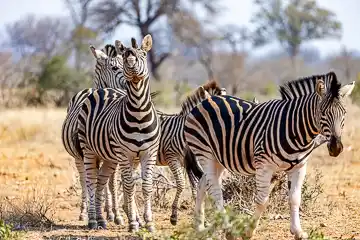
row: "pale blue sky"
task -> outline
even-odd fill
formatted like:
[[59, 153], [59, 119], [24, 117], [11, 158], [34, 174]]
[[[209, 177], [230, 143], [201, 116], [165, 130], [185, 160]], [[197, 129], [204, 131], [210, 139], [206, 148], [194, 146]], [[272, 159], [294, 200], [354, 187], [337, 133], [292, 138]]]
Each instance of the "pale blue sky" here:
[[[348, 48], [360, 51], [360, 0], [318, 0], [319, 4], [335, 12], [343, 25], [343, 36], [340, 41], [332, 40], [313, 41], [310, 44], [317, 47], [320, 51], [322, 56], [337, 53], [343, 44]], [[41, 15], [66, 15], [67, 12], [62, 0], [3, 0], [0, 10], [0, 22], [3, 24], [2, 27], [8, 22], [16, 20], [20, 17], [29, 13], [33, 13]], [[223, 0], [222, 5], [228, 8], [223, 15], [219, 17], [218, 23], [223, 24], [233, 23], [234, 24], [244, 25], [248, 24], [252, 14], [256, 9], [253, 4], [253, 0]], [[118, 32], [127, 32], [127, 37], [137, 34], [133, 29], [126, 28], [124, 27], [114, 35], [113, 39], [123, 39], [123, 41], [128, 42]], [[270, 47], [257, 50], [256, 55], [266, 52]]]

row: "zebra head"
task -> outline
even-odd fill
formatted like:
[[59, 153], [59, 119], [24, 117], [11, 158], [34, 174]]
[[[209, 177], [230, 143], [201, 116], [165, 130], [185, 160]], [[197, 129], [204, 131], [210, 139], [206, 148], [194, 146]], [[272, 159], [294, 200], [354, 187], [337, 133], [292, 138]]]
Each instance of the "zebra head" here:
[[131, 40], [131, 47], [126, 47], [118, 40], [115, 41], [115, 46], [118, 53], [122, 55], [124, 62], [124, 75], [126, 80], [136, 84], [145, 79], [149, 77], [149, 71], [147, 65], [147, 52], [151, 49], [152, 45], [152, 38], [150, 34], [147, 34], [144, 38], [139, 49], [137, 42], [133, 37]]
[[343, 86], [338, 81], [336, 76], [334, 72], [331, 72], [325, 75], [325, 82], [323, 78], [317, 79], [316, 86], [316, 92], [320, 98], [318, 106], [318, 114], [317, 118], [321, 129], [321, 134], [325, 137], [328, 142], [327, 146], [328, 150], [330, 156], [337, 157], [341, 153], [343, 149], [343, 145], [341, 139], [342, 132], [344, 125], [346, 110], [344, 104], [344, 98], [350, 95], [355, 85], [354, 80], [353, 82]]
[[93, 81], [96, 88], [105, 88], [109, 87], [116, 88], [124, 88], [124, 83], [122, 79], [123, 77], [123, 63], [122, 56], [117, 54], [115, 46], [108, 43], [102, 50], [97, 50], [94, 46], [90, 45], [90, 49], [92, 53], [96, 60], [95, 73]]

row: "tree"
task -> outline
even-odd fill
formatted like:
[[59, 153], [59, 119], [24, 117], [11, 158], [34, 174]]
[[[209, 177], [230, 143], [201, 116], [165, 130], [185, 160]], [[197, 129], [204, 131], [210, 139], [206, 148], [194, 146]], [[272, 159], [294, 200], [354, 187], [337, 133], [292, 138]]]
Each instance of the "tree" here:
[[157, 43], [164, 43], [164, 37], [153, 33], [155, 31], [159, 31], [160, 28], [164, 29], [176, 16], [180, 16], [182, 12], [192, 13], [192, 15], [196, 15], [195, 12], [201, 10], [199, 7], [203, 9], [211, 15], [215, 15], [217, 12], [217, 0], [149, 0], [145, 1], [137, 0], [100, 0], [96, 6], [92, 9], [95, 15], [95, 22], [99, 24], [98, 29], [104, 30], [107, 33], [114, 31], [117, 28], [122, 25], [127, 25], [137, 28], [142, 38], [147, 34], [151, 34], [156, 44], [148, 53], [151, 71], [155, 78], [160, 80], [158, 69], [163, 62], [172, 54], [172, 50], [170, 44], [166, 44], [168, 47], [164, 49]]
[[215, 80], [215, 75], [213, 63], [216, 52], [216, 46], [220, 44], [221, 38], [217, 31], [206, 29], [206, 23], [198, 19], [190, 12], [186, 12], [184, 11], [173, 18], [171, 22], [172, 27], [175, 35], [178, 41], [182, 43], [185, 47], [188, 52], [192, 51], [197, 60], [205, 69], [209, 80]]
[[16, 64], [16, 71], [21, 74], [19, 87], [25, 87], [33, 82], [37, 79], [37, 75], [41, 72], [44, 66], [48, 60], [57, 55], [66, 55], [68, 49], [66, 44], [69, 39], [68, 23], [64, 18], [54, 17], [38, 17], [34, 15], [27, 15], [12, 23], [6, 24], [6, 39], [4, 43], [5, 46], [11, 48], [16, 53], [15, 58], [19, 58]]
[[56, 17], [37, 17], [34, 15], [28, 15], [12, 23], [6, 25], [7, 40], [4, 44], [11, 48], [21, 55], [21, 57], [28, 56], [40, 55], [47, 59], [64, 51], [65, 44], [68, 39], [68, 24], [65, 19]]
[[304, 42], [317, 39], [321, 39], [333, 37], [337, 38], [341, 36], [341, 24], [336, 18], [336, 14], [324, 8], [319, 7], [315, 0], [290, 0], [285, 2], [284, 0], [255, 0], [255, 4], [259, 7], [259, 11], [255, 15], [252, 20], [256, 27], [254, 45], [259, 46], [269, 43], [270, 41], [277, 40], [283, 47], [291, 59], [294, 71], [296, 75], [296, 66], [295, 61], [299, 51], [300, 47]]
[[247, 57], [248, 47], [252, 40], [252, 34], [249, 29], [243, 26], [231, 25], [227, 25], [222, 28], [222, 41], [224, 45], [230, 48], [230, 53], [222, 54], [217, 57], [219, 60], [217, 64], [220, 68], [218, 71], [219, 79], [221, 75], [221, 82], [231, 87], [229, 93], [233, 95], [237, 94], [239, 90], [245, 88], [245, 81], [247, 76], [250, 72], [245, 66], [246, 61]]
[[330, 66], [340, 73], [346, 80], [347, 81], [351, 81], [356, 80], [357, 76], [359, 72], [360, 64], [360, 58], [355, 56], [354, 51], [352, 51], [343, 46], [341, 51], [338, 55], [331, 57], [330, 56], [329, 62]]
[[89, 62], [90, 56], [89, 45], [96, 45], [98, 42], [98, 32], [88, 26], [91, 15], [90, 7], [93, 0], [63, 0], [66, 6], [69, 11], [73, 26], [71, 32], [71, 41], [74, 52], [75, 60], [75, 69], [78, 71], [85, 69]]

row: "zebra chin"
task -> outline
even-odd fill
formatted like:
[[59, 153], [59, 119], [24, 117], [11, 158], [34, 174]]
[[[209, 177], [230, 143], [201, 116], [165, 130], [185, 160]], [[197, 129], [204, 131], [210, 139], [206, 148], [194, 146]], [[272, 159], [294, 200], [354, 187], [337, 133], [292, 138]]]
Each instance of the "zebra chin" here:
[[332, 136], [330, 139], [330, 140], [327, 145], [328, 151], [330, 156], [335, 157], [337, 157], [343, 150], [343, 145], [340, 137], [336, 137]]

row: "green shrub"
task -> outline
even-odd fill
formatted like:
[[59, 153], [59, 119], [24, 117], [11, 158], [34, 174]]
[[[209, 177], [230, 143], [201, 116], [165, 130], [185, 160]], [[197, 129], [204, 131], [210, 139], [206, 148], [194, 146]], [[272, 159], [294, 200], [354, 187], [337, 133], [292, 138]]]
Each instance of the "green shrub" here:
[[271, 97], [275, 96], [278, 92], [278, 86], [273, 82], [268, 82], [265, 86], [261, 88], [260, 92], [261, 94], [266, 96]]
[[5, 240], [12, 240], [21, 239], [21, 234], [19, 232], [15, 232], [12, 230], [13, 228], [11, 224], [6, 224], [5, 221], [4, 221], [0, 219], [0, 239]]

